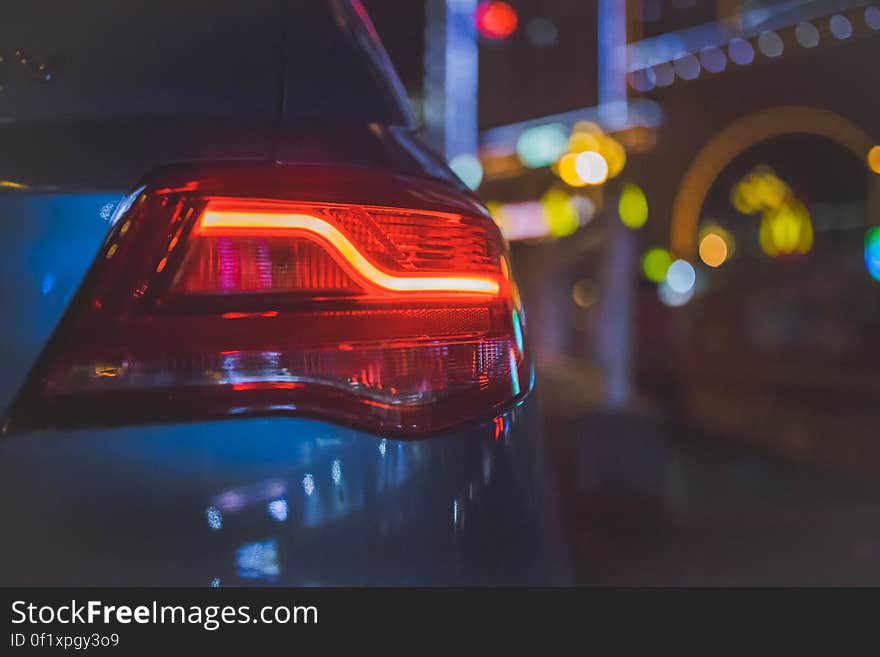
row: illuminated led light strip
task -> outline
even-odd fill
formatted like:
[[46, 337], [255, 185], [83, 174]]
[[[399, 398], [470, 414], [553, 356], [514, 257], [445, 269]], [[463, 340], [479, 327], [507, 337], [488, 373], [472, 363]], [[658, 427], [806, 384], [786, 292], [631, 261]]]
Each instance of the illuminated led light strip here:
[[333, 246], [357, 272], [370, 282], [382, 288], [398, 292], [452, 292], [494, 295], [499, 294], [499, 283], [491, 279], [466, 277], [403, 277], [391, 275], [375, 267], [348, 239], [343, 233], [326, 221], [311, 215], [255, 212], [219, 211], [207, 210], [200, 219], [197, 229], [198, 233], [215, 232], [223, 233], [223, 229], [253, 229], [294, 230], [310, 232], [323, 238]]

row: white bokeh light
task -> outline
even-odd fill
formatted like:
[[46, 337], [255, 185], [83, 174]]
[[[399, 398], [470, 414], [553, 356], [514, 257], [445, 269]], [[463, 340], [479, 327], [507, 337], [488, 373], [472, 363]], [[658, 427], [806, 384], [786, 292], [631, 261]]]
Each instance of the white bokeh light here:
[[666, 278], [666, 282], [671, 290], [679, 294], [686, 294], [693, 290], [696, 280], [696, 274], [692, 265], [685, 260], [679, 259], [672, 263], [667, 271]]

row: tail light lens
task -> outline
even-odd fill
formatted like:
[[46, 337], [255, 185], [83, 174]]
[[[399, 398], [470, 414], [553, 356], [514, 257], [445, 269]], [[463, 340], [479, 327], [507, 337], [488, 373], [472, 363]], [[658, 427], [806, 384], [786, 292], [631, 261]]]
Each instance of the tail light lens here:
[[523, 318], [500, 230], [479, 206], [442, 184], [372, 172], [295, 167], [225, 167], [206, 170], [176, 169], [149, 179], [115, 225], [81, 289], [12, 411], [13, 422], [33, 425], [82, 424], [192, 419], [237, 414], [304, 413], [385, 432], [405, 434], [433, 431], [497, 411], [526, 393], [532, 372], [523, 347]]

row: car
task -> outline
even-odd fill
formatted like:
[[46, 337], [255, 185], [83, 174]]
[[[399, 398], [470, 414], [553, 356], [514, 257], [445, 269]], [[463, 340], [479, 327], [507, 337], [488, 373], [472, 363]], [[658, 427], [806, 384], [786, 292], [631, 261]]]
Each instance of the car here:
[[360, 1], [336, 0], [113, 3], [36, 1], [5, 6], [0, 27], [0, 263], [1, 405], [6, 407], [0, 442], [0, 583], [7, 585], [145, 585], [230, 586], [565, 584], [569, 571], [545, 450], [525, 321], [505, 242], [487, 210], [423, 141], [400, 83]]

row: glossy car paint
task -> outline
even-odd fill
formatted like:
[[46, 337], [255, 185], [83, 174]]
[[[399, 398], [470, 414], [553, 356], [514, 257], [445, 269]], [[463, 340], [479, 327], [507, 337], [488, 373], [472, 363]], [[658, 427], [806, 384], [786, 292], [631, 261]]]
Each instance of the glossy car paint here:
[[[534, 395], [502, 416], [418, 441], [397, 441], [305, 417], [270, 418], [28, 433], [6, 432], [0, 439], [0, 515], [7, 533], [0, 547], [0, 584], [142, 584], [229, 585], [548, 583], [566, 581], [567, 569], [552, 511], [552, 491], [547, 481]], [[468, 192], [418, 138], [396, 79], [356, 4], [345, 2], [260, 2], [151, 2], [149, 8], [89, 3], [33, 2], [2, 10], [0, 91], [0, 308], [0, 406], [8, 406], [53, 331], [106, 234], [118, 203], [143, 174], [168, 163], [241, 161], [354, 165], [443, 180], [463, 194]], [[345, 66], [354, 53], [363, 70]]]

